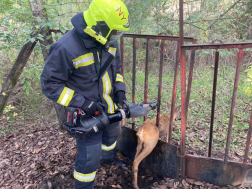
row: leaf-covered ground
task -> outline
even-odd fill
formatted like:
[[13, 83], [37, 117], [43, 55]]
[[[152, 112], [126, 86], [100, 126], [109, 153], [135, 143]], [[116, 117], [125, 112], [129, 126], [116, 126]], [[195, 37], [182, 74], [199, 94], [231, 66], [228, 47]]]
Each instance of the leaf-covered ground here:
[[[27, 133], [24, 129], [16, 132], [10, 135], [7, 135], [0, 138], [0, 189], [33, 189], [37, 188], [42, 189], [65, 189], [74, 188], [73, 176], [72, 175], [74, 167], [74, 161], [77, 150], [75, 140], [67, 135], [65, 132], [60, 132], [54, 127], [44, 127], [40, 129], [31, 130]], [[125, 157], [119, 156], [130, 165], [126, 168], [119, 168], [118, 166], [112, 165], [101, 164], [98, 169], [95, 184], [95, 188], [100, 189], [117, 188], [130, 189], [132, 188], [131, 179], [132, 174], [131, 169], [132, 162]], [[183, 180], [179, 179], [161, 178], [154, 175], [149, 171], [140, 169], [139, 178], [139, 184], [140, 188], [152, 189], [157, 188], [163, 189], [170, 188], [221, 188], [205, 183], [188, 179]], [[233, 187], [224, 187], [227, 188], [235, 188]]]

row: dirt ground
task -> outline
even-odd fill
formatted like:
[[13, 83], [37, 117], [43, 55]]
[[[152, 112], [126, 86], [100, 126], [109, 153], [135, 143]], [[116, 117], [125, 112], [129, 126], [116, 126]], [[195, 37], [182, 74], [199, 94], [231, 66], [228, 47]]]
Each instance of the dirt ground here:
[[[69, 189], [74, 188], [74, 181], [73, 177], [74, 161], [77, 150], [74, 138], [69, 137], [65, 132], [59, 132], [54, 128], [57, 126], [48, 128], [45, 127], [27, 132], [24, 129], [10, 135], [1, 137], [0, 140], [0, 189], [7, 189]], [[124, 169], [114, 165], [101, 164], [98, 169], [95, 182], [95, 189], [101, 189], [117, 188], [122, 189], [132, 189], [131, 179], [132, 175], [131, 168], [132, 162], [126, 158], [120, 155], [119, 157], [128, 163], [130, 165]], [[163, 189], [172, 188], [222, 188], [213, 185], [189, 179], [184, 180], [180, 179], [162, 178], [152, 174], [150, 171], [139, 169], [139, 188], [152, 189], [158, 188]], [[223, 188], [239, 188], [228, 186]]]

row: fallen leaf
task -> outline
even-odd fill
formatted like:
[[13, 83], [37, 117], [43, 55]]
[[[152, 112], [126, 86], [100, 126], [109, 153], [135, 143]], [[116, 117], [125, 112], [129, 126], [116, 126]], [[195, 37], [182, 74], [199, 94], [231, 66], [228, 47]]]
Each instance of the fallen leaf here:
[[122, 188], [118, 183], [116, 187], [117, 188], [122, 189]]
[[116, 188], [116, 186], [114, 185], [110, 185], [114, 188]]
[[193, 184], [200, 186], [204, 184], [203, 182], [197, 181], [192, 183], [195, 183]]
[[251, 161], [252, 159], [252, 155], [248, 155], [248, 157]]
[[56, 171], [54, 172], [50, 172], [49, 174], [53, 176], [54, 175], [58, 174], [60, 172]]
[[244, 153], [239, 151], [235, 151], [235, 154], [239, 156], [243, 156], [244, 154]]
[[153, 179], [153, 177], [151, 177], [147, 179], [149, 180], [147, 181], [152, 181]]
[[179, 186], [179, 182], [175, 182], [174, 184], [174, 188], [177, 188]]
[[53, 187], [51, 182], [49, 181], [47, 181], [48, 189], [52, 189], [52, 187]]
[[184, 187], [189, 187], [189, 184], [184, 180], [182, 180], [182, 185], [183, 183]]
[[166, 189], [168, 188], [164, 185], [162, 185], [157, 188], [161, 189]]
[[37, 149], [34, 149], [32, 153], [35, 154], [40, 152], [42, 150], [39, 148], [35, 148]]

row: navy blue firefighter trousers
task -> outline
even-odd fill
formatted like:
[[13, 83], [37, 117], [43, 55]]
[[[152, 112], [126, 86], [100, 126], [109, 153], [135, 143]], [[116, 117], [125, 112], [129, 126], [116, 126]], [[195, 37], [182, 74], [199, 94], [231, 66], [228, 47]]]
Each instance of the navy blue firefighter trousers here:
[[119, 122], [111, 124], [104, 130], [94, 134], [92, 136], [85, 138], [77, 138], [76, 140], [78, 149], [78, 153], [75, 160], [75, 168], [74, 172], [75, 184], [75, 189], [94, 189], [94, 181], [97, 169], [99, 165], [101, 160], [106, 163], [111, 163], [114, 161], [116, 154], [116, 141], [120, 134], [121, 126]]

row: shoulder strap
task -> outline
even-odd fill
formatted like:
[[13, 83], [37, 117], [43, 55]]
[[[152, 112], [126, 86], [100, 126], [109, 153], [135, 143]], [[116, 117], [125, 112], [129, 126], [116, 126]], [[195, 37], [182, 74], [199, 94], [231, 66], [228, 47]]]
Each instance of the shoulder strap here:
[[110, 65], [112, 61], [115, 57], [111, 54], [110, 55], [102, 67], [101, 66], [100, 72], [98, 77], [100, 80], [100, 77], [104, 75], [105, 72]]

